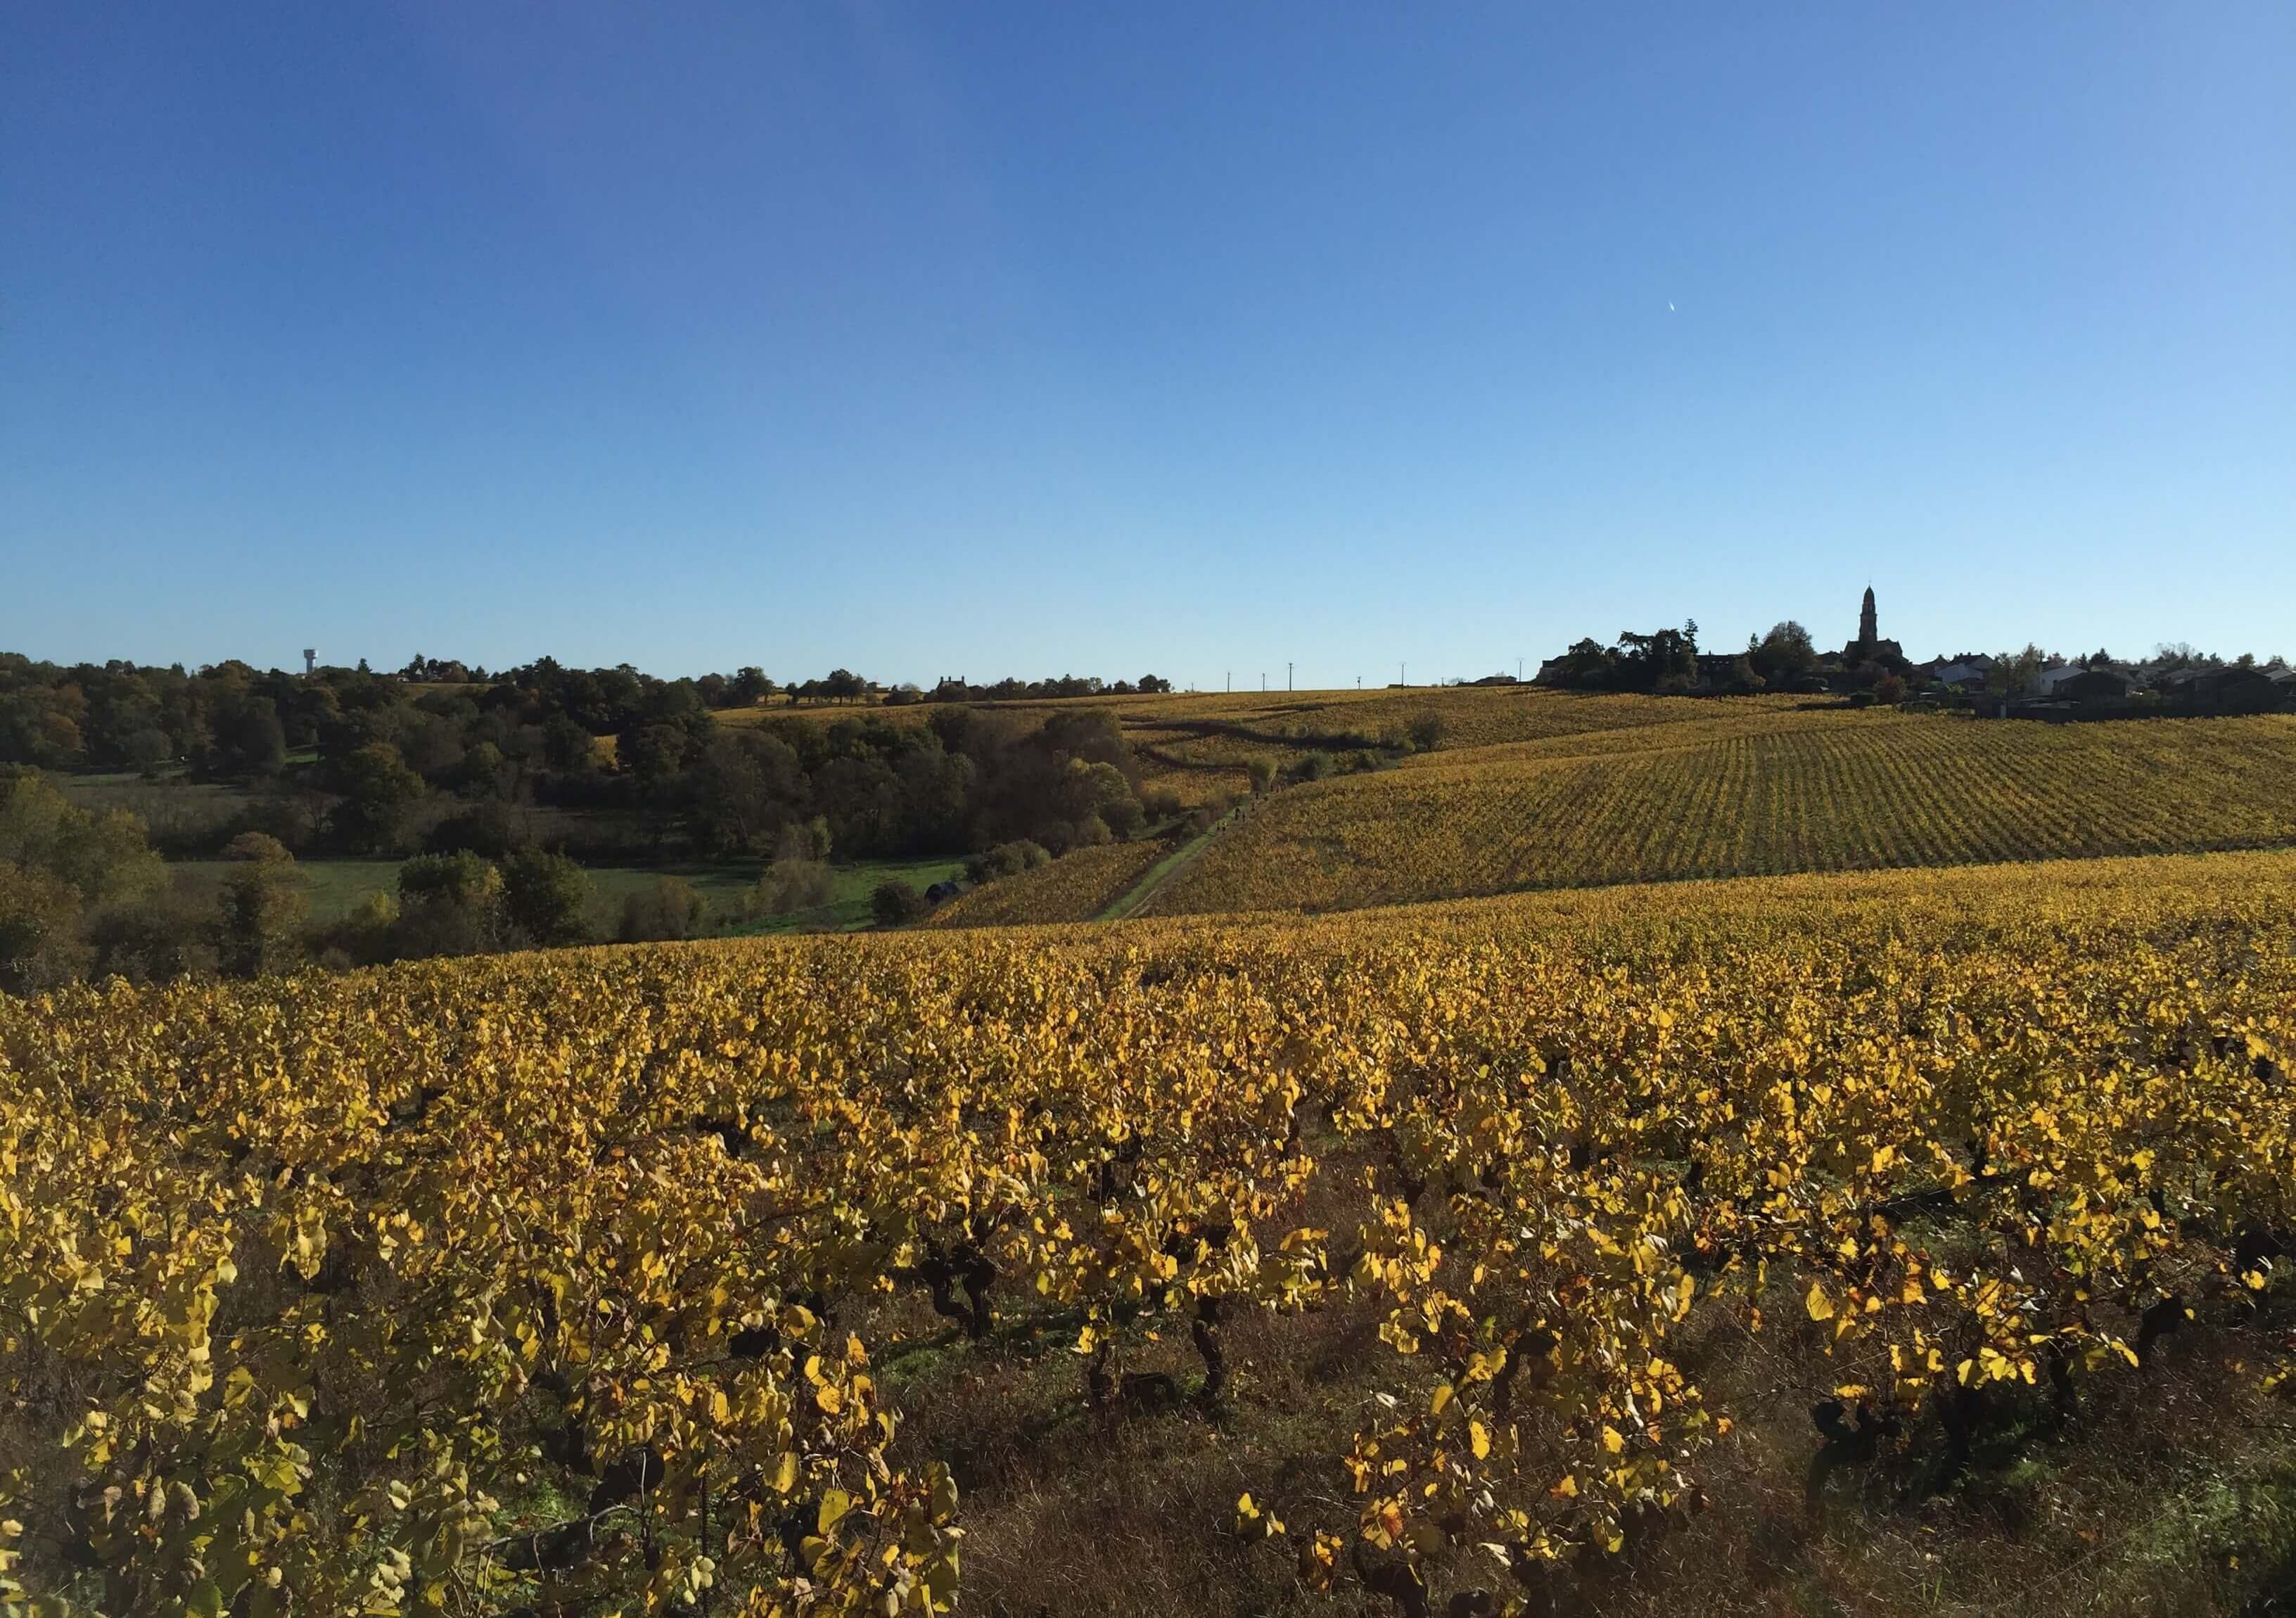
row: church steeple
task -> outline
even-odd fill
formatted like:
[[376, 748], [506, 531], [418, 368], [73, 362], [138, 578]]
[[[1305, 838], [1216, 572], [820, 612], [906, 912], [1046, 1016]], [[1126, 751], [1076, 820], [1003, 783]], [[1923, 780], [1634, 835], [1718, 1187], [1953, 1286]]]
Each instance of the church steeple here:
[[1857, 642], [1861, 647], [1871, 649], [1879, 640], [1875, 595], [1870, 585], [1865, 591], [1861, 608]]

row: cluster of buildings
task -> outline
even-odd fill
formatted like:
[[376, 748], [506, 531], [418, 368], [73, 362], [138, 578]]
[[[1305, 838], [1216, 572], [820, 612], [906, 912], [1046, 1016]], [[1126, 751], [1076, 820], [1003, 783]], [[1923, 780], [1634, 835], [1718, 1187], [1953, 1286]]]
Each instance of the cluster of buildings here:
[[[1889, 700], [1966, 708], [1984, 717], [2080, 718], [2151, 714], [2219, 714], [2296, 710], [2296, 670], [2279, 659], [2261, 663], [2250, 657], [2230, 662], [2181, 648], [2166, 649], [2144, 660], [2116, 659], [2102, 652], [2074, 660], [2030, 649], [2011, 657], [1964, 653], [1915, 663], [1898, 643], [1880, 637], [1875, 595], [1869, 587], [1862, 599], [1857, 636], [1838, 652], [1820, 653], [1788, 689], [1841, 694], [1878, 693]], [[1734, 657], [1700, 655], [1701, 689], [1718, 694], [1728, 691]]]
[[2123, 710], [2130, 712], [2240, 713], [2296, 710], [2296, 670], [2281, 662], [2231, 662], [2170, 653], [2136, 661], [2096, 655], [2071, 661], [2055, 657], [2005, 660], [1969, 653], [1913, 666], [1909, 679], [1932, 690], [1965, 695], [1980, 712], [2048, 718], [2057, 710]]

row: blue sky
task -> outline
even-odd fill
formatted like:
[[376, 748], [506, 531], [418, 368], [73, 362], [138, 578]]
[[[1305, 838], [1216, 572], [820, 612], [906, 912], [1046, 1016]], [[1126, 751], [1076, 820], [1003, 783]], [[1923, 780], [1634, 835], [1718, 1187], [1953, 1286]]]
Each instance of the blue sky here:
[[1844, 641], [1867, 582], [1911, 653], [2022, 645], [2296, 652], [2296, 8], [2274, 4], [1956, 6], [473, 4], [9, 6], [0, 21], [0, 645], [60, 659], [403, 661], [416, 651], [500, 664], [541, 654], [680, 673], [757, 662], [784, 679], [845, 665], [884, 679], [1079, 673], [1317, 685], [1484, 674], [1577, 638], [1697, 617], [1710, 645], [1793, 615]]

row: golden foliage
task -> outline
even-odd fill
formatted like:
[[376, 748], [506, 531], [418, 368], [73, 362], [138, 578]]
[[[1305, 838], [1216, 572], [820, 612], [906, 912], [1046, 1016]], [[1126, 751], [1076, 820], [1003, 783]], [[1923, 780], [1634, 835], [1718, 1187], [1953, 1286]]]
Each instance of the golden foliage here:
[[[2296, 858], [2253, 856], [1676, 888], [1660, 895], [1569, 895], [1321, 920], [763, 941], [473, 959], [252, 985], [86, 988], [0, 1006], [0, 1591], [114, 1613], [488, 1611], [530, 1605], [772, 1613], [938, 1612], [954, 1601], [962, 1534], [955, 1485], [937, 1465], [898, 1465], [869, 1302], [915, 1287], [977, 1339], [1003, 1314], [1073, 1343], [1097, 1401], [1130, 1332], [1185, 1318], [1211, 1365], [1226, 1312], [1374, 1300], [1386, 1364], [1374, 1418], [1332, 1447], [1353, 1521], [1259, 1476], [1237, 1504], [1238, 1533], [1296, 1535], [1310, 1580], [1336, 1577], [1350, 1540], [1399, 1565], [1486, 1554], [1514, 1566], [1620, 1546], [1636, 1515], [1681, 1497], [1702, 1450], [1728, 1430], [1669, 1346], [1698, 1310], [1824, 1343], [1856, 1396], [1907, 1404], [1991, 1384], [2124, 1374], [2162, 1308], [2242, 1311], [2284, 1283], [2266, 1235], [2296, 1228]], [[1353, 1229], [1308, 1228], [1306, 1191], [1344, 1153], [1377, 1164], [1352, 1187]]]
[[1075, 849], [1048, 864], [971, 890], [935, 909], [931, 920], [931, 926], [966, 927], [1046, 924], [1090, 920], [1133, 888], [1156, 863], [1172, 850], [1168, 843], [1149, 839]]
[[2264, 846], [2296, 841], [2296, 722], [2284, 717], [2056, 727], [1848, 710], [1807, 713], [1738, 702], [1703, 705], [1710, 718], [1414, 759], [1399, 768], [1286, 789], [1151, 899], [1150, 910], [1167, 915], [1266, 908], [1343, 908], [1554, 886]]

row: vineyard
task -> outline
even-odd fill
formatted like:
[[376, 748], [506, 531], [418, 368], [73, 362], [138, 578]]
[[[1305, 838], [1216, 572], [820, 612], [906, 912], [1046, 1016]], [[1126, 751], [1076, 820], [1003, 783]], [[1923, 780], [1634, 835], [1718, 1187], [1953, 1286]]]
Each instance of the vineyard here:
[[1001, 926], [1093, 918], [1127, 892], [1168, 851], [1161, 842], [1153, 840], [1078, 848], [1050, 864], [976, 888], [941, 906], [931, 916], [932, 925], [943, 927]]
[[[1721, 709], [1708, 702], [1632, 695], [1580, 695], [1522, 686], [1496, 688], [1449, 687], [1289, 693], [1187, 693], [1011, 702], [980, 705], [1036, 722], [1056, 713], [1102, 710], [1111, 714], [1146, 764], [1150, 784], [1171, 789], [1192, 805], [1216, 792], [1240, 793], [1248, 788], [1247, 761], [1261, 756], [1288, 766], [1314, 752], [1381, 746], [1405, 738], [1416, 722], [1435, 720], [1441, 749], [1475, 748], [1660, 726], [1792, 723], [1799, 700], [1788, 697], [1738, 698]], [[858, 719], [897, 725], [924, 725], [937, 708], [921, 703], [892, 706], [762, 707], [718, 710], [717, 724], [742, 728], [784, 719], [828, 727]]]
[[[1572, 892], [1357, 916], [723, 944], [494, 957], [243, 986], [83, 989], [0, 1008], [0, 1600], [53, 1614], [1439, 1612], [1774, 1610], [1794, 1589], [1859, 1611], [2097, 1610], [2228, 1610], [2296, 1573], [2289, 1248], [2296, 1226], [2296, 857], [2228, 856]], [[1912, 740], [1877, 756], [1945, 771]]]
[[[1289, 767], [1314, 752], [1335, 752], [1397, 743], [1418, 726], [1432, 720], [1438, 749], [1450, 751], [1715, 721], [1717, 710], [1709, 702], [1631, 695], [1583, 696], [1521, 686], [1493, 688], [1460, 687], [1289, 694], [1210, 694], [1104, 700], [1119, 716], [1127, 735], [1156, 772], [1152, 778], [1193, 800], [1211, 791], [1242, 792], [1248, 785], [1247, 763], [1256, 756]], [[1729, 703], [1726, 725], [1781, 721], [1795, 712], [1793, 698], [1758, 698]]]
[[2296, 842], [2296, 723], [2284, 718], [2055, 727], [1844, 711], [1807, 712], [1734, 702], [1725, 715], [1424, 755], [1399, 768], [1288, 788], [1152, 901], [1152, 911], [1178, 914], [1264, 908], [1337, 908], [1539, 888], [1686, 878], [2269, 846]]

